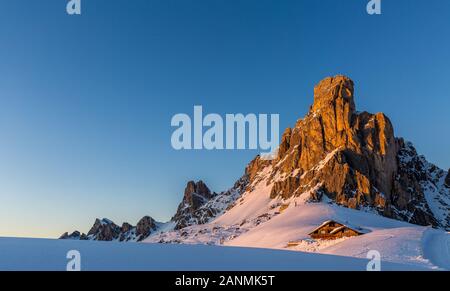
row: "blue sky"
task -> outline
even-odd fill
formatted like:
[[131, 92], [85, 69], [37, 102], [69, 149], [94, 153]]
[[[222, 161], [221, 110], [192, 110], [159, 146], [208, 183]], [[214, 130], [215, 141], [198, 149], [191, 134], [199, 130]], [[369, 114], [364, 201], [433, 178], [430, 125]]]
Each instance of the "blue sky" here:
[[450, 168], [450, 0], [383, 0], [383, 15], [370, 17], [365, 10], [367, 0], [232, 0], [82, 0], [82, 16], [68, 16], [65, 12], [66, 0], [0, 0], [0, 236], [56, 237], [65, 231], [78, 230], [87, 231], [96, 217], [107, 217], [119, 223], [126, 221], [134, 224], [147, 213], [158, 220], [168, 220], [175, 211], [188, 180], [202, 179], [215, 191], [224, 190], [243, 174], [245, 165], [256, 155], [257, 151], [174, 151], [170, 144], [172, 115], [179, 113], [192, 114], [194, 105], [202, 105], [205, 113], [280, 113], [280, 131], [305, 114], [312, 103], [314, 85], [324, 77], [339, 74], [349, 75], [356, 82], [356, 102], [359, 110], [386, 113], [394, 123], [397, 135], [411, 140], [422, 154], [442, 168]]

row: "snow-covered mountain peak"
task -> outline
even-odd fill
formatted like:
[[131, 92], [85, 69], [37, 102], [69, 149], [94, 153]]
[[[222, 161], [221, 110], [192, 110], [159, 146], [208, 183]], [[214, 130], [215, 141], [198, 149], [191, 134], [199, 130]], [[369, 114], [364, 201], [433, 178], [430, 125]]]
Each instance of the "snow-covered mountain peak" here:
[[[286, 129], [282, 137], [276, 160], [267, 160], [258, 156], [248, 164], [243, 175], [229, 190], [219, 193], [212, 192], [204, 182], [188, 181], [181, 203], [170, 222], [163, 224], [148, 218], [142, 227], [125, 224], [119, 227], [112, 223], [95, 225], [87, 235], [78, 233], [66, 234], [64, 238], [131, 241], [143, 240], [160, 243], [196, 243], [285, 248], [291, 240], [299, 240], [298, 250], [326, 251], [325, 248], [332, 247], [331, 242], [308, 242], [308, 232], [333, 218], [371, 231], [363, 236], [377, 242], [377, 232], [382, 231], [381, 237], [395, 235], [405, 239], [425, 237], [429, 226], [446, 230], [450, 229], [450, 181], [449, 173], [426, 161], [424, 157], [419, 155], [413, 145], [394, 135], [394, 128], [388, 117], [381, 113], [374, 114], [356, 111], [353, 81], [343, 75], [321, 81], [314, 90], [314, 103], [305, 117], [298, 120], [294, 127]], [[334, 249], [347, 244], [342, 241], [335, 241]], [[400, 248], [400, 241], [393, 243]]]

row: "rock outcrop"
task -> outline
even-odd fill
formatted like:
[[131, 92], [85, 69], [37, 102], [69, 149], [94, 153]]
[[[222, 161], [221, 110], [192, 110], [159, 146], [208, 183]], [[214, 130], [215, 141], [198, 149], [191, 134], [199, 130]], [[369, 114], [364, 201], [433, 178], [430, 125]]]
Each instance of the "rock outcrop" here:
[[75, 231], [71, 234], [65, 233], [59, 239], [84, 240], [107, 241], [141, 241], [146, 238], [152, 233], [158, 229], [158, 223], [154, 219], [149, 216], [144, 216], [135, 227], [125, 221], [120, 227], [110, 220], [105, 218], [101, 219], [96, 219], [93, 225], [87, 234], [81, 233], [79, 231]]
[[203, 224], [207, 223], [212, 219], [227, 209], [244, 191], [248, 181], [246, 173], [240, 180], [238, 180], [232, 188], [226, 191], [219, 193], [212, 193], [203, 181], [196, 182], [192, 181], [188, 182], [184, 194], [183, 199], [179, 206], [177, 211], [172, 220], [175, 225], [175, 230], [181, 229], [191, 225]]
[[85, 234], [83, 232], [83, 234], [78, 231], [74, 231], [74, 232], [70, 234], [67, 232], [60, 236], [59, 239], [63, 239], [78, 240], [86, 240], [87, 238]]
[[105, 218], [103, 219], [96, 219], [95, 223], [94, 224], [87, 234], [87, 238], [92, 238], [93, 240], [104, 241], [110, 241], [114, 240], [118, 238], [120, 234], [120, 227], [118, 226], [113, 222]]
[[[410, 163], [418, 156], [411, 144], [395, 137], [393, 127], [389, 118], [382, 113], [373, 114], [366, 112], [357, 112], [354, 99], [354, 82], [345, 76], [335, 76], [322, 81], [314, 88], [314, 102], [305, 118], [299, 120], [294, 127], [285, 130], [279, 147], [278, 156], [271, 164], [272, 168], [270, 181], [273, 185], [271, 192], [271, 198], [279, 197], [286, 199], [301, 195], [306, 192], [310, 193], [312, 201], [320, 201], [324, 195], [339, 205], [357, 209], [369, 207], [378, 210], [380, 214], [422, 225], [432, 225], [438, 227], [448, 227], [448, 217], [436, 217], [429, 205], [423, 185], [430, 176], [430, 167]], [[258, 157], [251, 164], [251, 173], [258, 173], [268, 165]]]
[[184, 194], [182, 201], [179, 205], [176, 214], [173, 216], [172, 221], [175, 222], [175, 229], [180, 229], [185, 227], [189, 225], [195, 224], [198, 218], [195, 214], [196, 211], [213, 197], [214, 195], [210, 190], [204, 183], [203, 181], [193, 182], [195, 181], [189, 181], [185, 189]]
[[140, 241], [149, 236], [152, 232], [153, 231], [157, 229], [157, 225], [155, 220], [149, 216], [145, 216], [137, 223], [136, 228], [136, 232], [137, 240]]
[[[368, 201], [372, 201], [376, 199], [377, 194], [383, 193], [390, 196], [394, 172], [397, 166], [396, 159], [397, 148], [392, 125], [388, 118], [383, 114], [356, 113], [355, 109], [353, 81], [340, 75], [334, 78], [328, 78], [321, 82], [315, 89], [314, 103], [308, 114], [303, 120], [299, 120], [293, 129], [288, 129], [283, 136], [278, 159], [279, 164], [275, 170], [284, 173], [291, 173], [297, 171], [298, 175], [288, 182], [282, 181], [276, 183], [272, 191], [272, 197], [282, 195], [285, 199], [292, 195], [303, 193], [306, 180], [319, 180], [324, 183], [323, 187], [332, 197], [340, 203], [345, 204], [349, 198], [357, 198], [358, 205]], [[323, 176], [318, 177], [316, 166], [326, 158], [330, 159], [326, 165], [334, 171], [321, 171]], [[352, 194], [345, 190], [346, 186], [352, 186], [356, 192]], [[303, 179], [294, 179], [303, 175]]]
[[450, 170], [449, 168], [447, 175], [445, 179], [445, 184], [449, 189], [450, 187]]

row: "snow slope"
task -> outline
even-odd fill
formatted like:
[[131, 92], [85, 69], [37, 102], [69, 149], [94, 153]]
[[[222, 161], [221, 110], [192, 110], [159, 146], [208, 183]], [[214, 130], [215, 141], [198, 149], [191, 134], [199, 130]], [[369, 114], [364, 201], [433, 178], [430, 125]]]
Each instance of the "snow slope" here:
[[[162, 244], [127, 243], [88, 241], [5, 238], [0, 238], [0, 271], [11, 270], [33, 270], [42, 271], [46, 270], [65, 271], [68, 260], [66, 256], [69, 250], [78, 250], [81, 255], [81, 270], [91, 271], [106, 270], [151, 270], [180, 271], [222, 271], [255, 270], [259, 271], [278, 270], [365, 270], [368, 260], [355, 258], [296, 252], [265, 249], [228, 247]], [[421, 270], [421, 267], [389, 263], [382, 263], [382, 270]]]
[[444, 235], [440, 232], [431, 229], [426, 232], [422, 239], [423, 239], [422, 244], [425, 246], [424, 251], [424, 256], [438, 266], [446, 270], [450, 270], [450, 234]]
[[[288, 200], [270, 199], [269, 195], [272, 184], [266, 183], [272, 166], [267, 166], [246, 192], [236, 201], [234, 206], [223, 214], [208, 224], [191, 226], [179, 231], [170, 231], [149, 237], [145, 242], [159, 242], [189, 244], [205, 244], [300, 251], [358, 258], [365, 258], [370, 250], [375, 250], [379, 252], [383, 261], [430, 269], [443, 269], [450, 270], [450, 235], [442, 230], [437, 230], [383, 217], [370, 208], [365, 211], [348, 209], [325, 201], [321, 203], [308, 203], [309, 192]], [[307, 235], [315, 228], [330, 219], [343, 223], [359, 227], [367, 231], [364, 235], [358, 237], [346, 238], [333, 241], [313, 240]], [[289, 242], [295, 242], [297, 246], [287, 247]]]
[[245, 220], [253, 219], [270, 211], [271, 205], [276, 204], [276, 200], [270, 199], [269, 194], [273, 184], [267, 184], [267, 179], [272, 168], [271, 166], [267, 166], [258, 176], [262, 180], [256, 179], [253, 185], [251, 185], [254, 191], [244, 192], [240, 199], [235, 202], [235, 206], [219, 217], [214, 221], [219, 224], [230, 225], [240, 223]]
[[[319, 203], [315, 204], [305, 204], [295, 207], [291, 206], [282, 213], [265, 223], [255, 227], [233, 240], [227, 241], [224, 245], [239, 246], [251, 246], [265, 248], [286, 249], [289, 242], [300, 242], [299, 245], [290, 249], [294, 250], [353, 257], [365, 258], [370, 250], [377, 250], [381, 255], [382, 260], [386, 261], [419, 266], [432, 269], [445, 269], [450, 270], [450, 235], [442, 231], [414, 225], [399, 221], [386, 218], [375, 214], [345, 208], [330, 204]], [[370, 232], [359, 237], [346, 238], [335, 241], [329, 241], [311, 240], [308, 234], [324, 221], [331, 219], [362, 227]], [[433, 240], [429, 238], [432, 234]]]

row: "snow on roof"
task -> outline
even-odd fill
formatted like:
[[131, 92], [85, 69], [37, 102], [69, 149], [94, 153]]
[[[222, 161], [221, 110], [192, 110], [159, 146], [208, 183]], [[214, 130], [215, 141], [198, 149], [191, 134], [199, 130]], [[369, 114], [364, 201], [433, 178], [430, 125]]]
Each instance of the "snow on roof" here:
[[347, 227], [345, 226], [341, 226], [339, 227], [338, 227], [334, 229], [330, 232], [330, 234], [334, 234]]
[[358, 226], [354, 225], [352, 225], [347, 222], [344, 223], [334, 219], [332, 220], [328, 220], [324, 222], [309, 233], [309, 235], [313, 234], [313, 233], [329, 223], [334, 222], [339, 224], [342, 225], [338, 227], [331, 232], [331, 234], [333, 234], [344, 228], [344, 227], [349, 228], [361, 234], [364, 234], [370, 232]]

